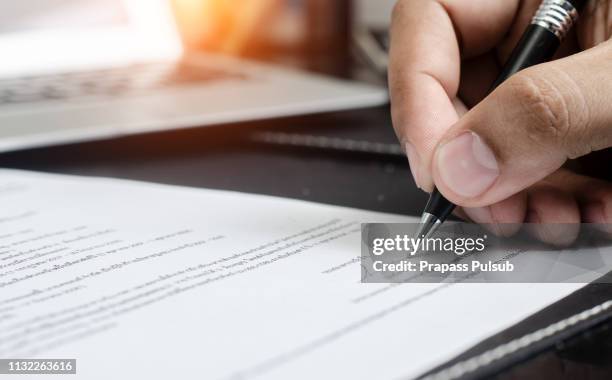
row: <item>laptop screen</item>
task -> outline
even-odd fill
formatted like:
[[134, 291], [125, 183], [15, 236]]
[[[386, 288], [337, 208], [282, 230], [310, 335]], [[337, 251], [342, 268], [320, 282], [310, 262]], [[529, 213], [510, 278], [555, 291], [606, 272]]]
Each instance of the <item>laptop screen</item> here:
[[52, 29], [98, 28], [100, 27], [124, 25], [128, 23], [128, 16], [123, 3], [119, 0], [21, 0], [17, 1], [6, 1], [0, 2], [0, 33], [17, 33], [31, 30]]
[[99, 66], [155, 59], [169, 59], [180, 56], [182, 50], [168, 0], [0, 0], [0, 49], [3, 53], [3, 62], [0, 66], [0, 76], [35, 71], [52, 71], [60, 69]]

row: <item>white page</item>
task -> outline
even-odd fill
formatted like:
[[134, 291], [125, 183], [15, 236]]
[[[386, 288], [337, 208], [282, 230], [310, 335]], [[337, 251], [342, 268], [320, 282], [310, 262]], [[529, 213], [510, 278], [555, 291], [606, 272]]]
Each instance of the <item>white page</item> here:
[[112, 180], [49, 175], [5, 170], [0, 175], [0, 358], [76, 358], [78, 379], [208, 379], [225, 378], [316, 379], [320, 378], [387, 379], [416, 376], [583, 286], [579, 284], [458, 284], [446, 287], [435, 284], [360, 284], [360, 222], [415, 222], [410, 218], [270, 197]]

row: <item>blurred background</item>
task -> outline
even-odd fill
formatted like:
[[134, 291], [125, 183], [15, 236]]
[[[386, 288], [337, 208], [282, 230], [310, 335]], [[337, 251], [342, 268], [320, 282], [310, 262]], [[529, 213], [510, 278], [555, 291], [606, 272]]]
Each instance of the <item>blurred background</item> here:
[[0, 33], [37, 29], [53, 29], [62, 28], [68, 25], [78, 28], [109, 24], [119, 24], [126, 21], [127, 15], [121, 3], [113, 0], [90, 0], [86, 1], [74, 0], [22, 0], [11, 2], [0, 2]]
[[305, 68], [342, 76], [351, 76], [349, 69], [356, 58], [374, 70], [381, 71], [385, 63], [385, 53], [378, 48], [384, 48], [391, 10], [396, 0], [188, 0], [172, 0], [181, 33], [186, 46], [192, 49], [199, 49], [300, 66]]

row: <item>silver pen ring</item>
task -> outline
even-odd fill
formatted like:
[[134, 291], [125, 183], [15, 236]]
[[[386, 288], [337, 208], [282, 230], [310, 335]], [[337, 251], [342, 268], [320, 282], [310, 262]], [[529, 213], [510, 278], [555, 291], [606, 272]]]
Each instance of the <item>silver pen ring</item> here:
[[532, 25], [537, 25], [545, 28], [557, 36], [559, 40], [563, 40], [569, 31], [577, 21], [579, 16], [578, 12], [571, 2], [567, 0], [544, 0], [535, 15], [532, 21]]

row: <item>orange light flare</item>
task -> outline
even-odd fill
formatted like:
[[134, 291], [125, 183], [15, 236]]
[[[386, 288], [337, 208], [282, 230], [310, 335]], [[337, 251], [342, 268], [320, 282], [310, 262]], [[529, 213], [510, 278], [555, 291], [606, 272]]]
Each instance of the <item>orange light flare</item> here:
[[188, 46], [203, 47], [211, 50], [239, 56], [245, 49], [249, 42], [265, 29], [266, 21], [278, 8], [282, 0], [172, 0], [178, 23], [184, 41]]

